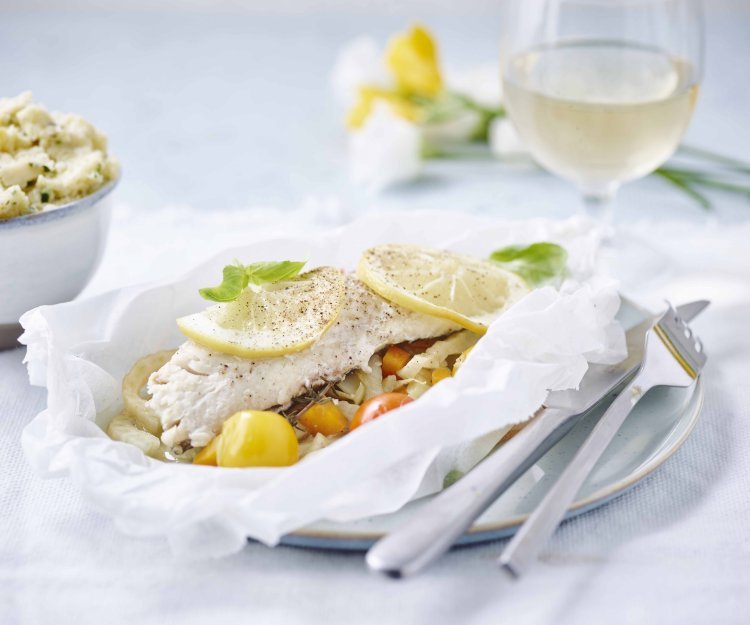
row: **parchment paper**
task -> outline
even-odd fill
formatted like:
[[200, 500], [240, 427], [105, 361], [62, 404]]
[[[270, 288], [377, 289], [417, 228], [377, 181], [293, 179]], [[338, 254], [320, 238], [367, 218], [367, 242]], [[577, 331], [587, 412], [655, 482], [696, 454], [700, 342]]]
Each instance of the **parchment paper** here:
[[[349, 520], [396, 510], [410, 500], [439, 490], [449, 470], [467, 471], [490, 450], [510, 425], [524, 421], [542, 404], [548, 391], [576, 387], [591, 362], [616, 362], [625, 355], [623, 331], [613, 319], [619, 306], [616, 284], [596, 270], [596, 257], [603, 232], [588, 220], [505, 222], [453, 213], [421, 211], [412, 213], [372, 215], [327, 233], [270, 238], [249, 232], [247, 246], [231, 249], [198, 266], [177, 282], [133, 287], [74, 302], [34, 309], [22, 317], [30, 382], [48, 388], [48, 406], [23, 431], [23, 446], [30, 462], [41, 476], [70, 476], [93, 503], [112, 516], [123, 531], [132, 535], [166, 537], [177, 554], [199, 557], [224, 555], [240, 550], [249, 536], [273, 546], [283, 535], [318, 519]], [[532, 292], [492, 325], [455, 378], [441, 382], [417, 401], [358, 430], [288, 469], [232, 469], [163, 463], [144, 456], [137, 448], [110, 440], [102, 430], [121, 408], [120, 385], [123, 377], [138, 357], [182, 343], [174, 318], [205, 307], [196, 289], [216, 282], [223, 266], [236, 258], [248, 263], [256, 260], [307, 259], [309, 267], [325, 264], [353, 269], [363, 248], [383, 242], [414, 242], [484, 257], [500, 246], [544, 240], [558, 242], [568, 249], [570, 276], [558, 290], [548, 286]]]

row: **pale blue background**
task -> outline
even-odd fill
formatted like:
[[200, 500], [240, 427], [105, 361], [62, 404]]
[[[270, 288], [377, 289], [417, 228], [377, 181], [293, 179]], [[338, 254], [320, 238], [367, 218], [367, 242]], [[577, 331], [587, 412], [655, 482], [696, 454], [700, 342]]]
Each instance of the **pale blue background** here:
[[[321, 2], [201, 0], [187, 2], [0, 0], [0, 72], [3, 93], [12, 94], [28, 88], [51, 109], [81, 113], [109, 134], [112, 150], [121, 158], [125, 173], [118, 199], [148, 211], [168, 203], [185, 203], [208, 209], [269, 204], [283, 208], [296, 208], [307, 196], [337, 196], [349, 207], [364, 207], [372, 200], [348, 181], [342, 114], [329, 91], [329, 74], [339, 48], [352, 38], [366, 32], [383, 39], [416, 18], [428, 24], [439, 37], [443, 62], [460, 68], [496, 60], [502, 3], [488, 0], [382, 2], [327, 0]], [[434, 163], [427, 169], [425, 181], [383, 194], [377, 201], [387, 206], [465, 208], [515, 216], [568, 214], [578, 209], [578, 196], [570, 185], [543, 175], [492, 162]], [[750, 53], [750, 1], [706, 2], [709, 11], [706, 76], [688, 141], [750, 159], [750, 73], [746, 62]], [[657, 216], [701, 218], [701, 211], [680, 194], [663, 192], [666, 182], [650, 180], [626, 186], [620, 198], [617, 215], [628, 220]], [[740, 219], [750, 214], [750, 203], [716, 195], [717, 215], [724, 219]]]

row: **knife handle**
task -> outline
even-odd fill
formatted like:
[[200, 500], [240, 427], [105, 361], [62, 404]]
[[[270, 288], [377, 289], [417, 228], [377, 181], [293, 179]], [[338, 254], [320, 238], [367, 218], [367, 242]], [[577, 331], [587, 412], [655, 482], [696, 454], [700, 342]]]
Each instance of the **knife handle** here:
[[563, 519], [567, 510], [586, 479], [603, 453], [609, 445], [636, 404], [653, 385], [648, 378], [650, 373], [643, 370], [616, 398], [598, 422], [553, 486], [507, 545], [498, 560], [498, 564], [514, 577], [520, 577], [535, 559], [543, 546]]
[[414, 574], [447, 551], [483, 511], [502, 494], [570, 430], [577, 420], [578, 414], [558, 409], [543, 409], [528, 425], [454, 484], [432, 499], [416, 512], [405, 524], [377, 542], [367, 553], [366, 562], [371, 570], [396, 578]]

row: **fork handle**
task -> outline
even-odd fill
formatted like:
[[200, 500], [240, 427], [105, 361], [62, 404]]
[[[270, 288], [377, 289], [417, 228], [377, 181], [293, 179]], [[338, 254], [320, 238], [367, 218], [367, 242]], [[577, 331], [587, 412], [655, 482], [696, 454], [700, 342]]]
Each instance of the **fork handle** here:
[[565, 435], [576, 421], [576, 412], [554, 409], [544, 409], [523, 429], [458, 481], [422, 507], [403, 525], [376, 543], [368, 552], [365, 560], [371, 570], [393, 577], [403, 577], [415, 573], [447, 551], [489, 505]]
[[598, 422], [576, 454], [538, 506], [507, 545], [498, 560], [499, 565], [515, 577], [519, 577], [529, 566], [560, 523], [579, 490], [598, 460], [614, 438], [633, 407], [653, 385], [648, 380], [643, 370], [617, 397]]

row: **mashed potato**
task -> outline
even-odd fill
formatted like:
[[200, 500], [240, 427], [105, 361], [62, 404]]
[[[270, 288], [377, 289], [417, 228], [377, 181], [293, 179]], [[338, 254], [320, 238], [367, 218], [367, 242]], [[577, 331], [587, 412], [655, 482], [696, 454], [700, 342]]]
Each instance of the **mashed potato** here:
[[107, 137], [81, 117], [73, 114], [49, 113], [43, 106], [33, 103], [31, 92], [25, 92], [13, 98], [0, 98], [0, 221], [43, 210], [48, 207], [67, 203], [93, 193], [119, 174], [119, 164], [115, 158], [107, 154]]

